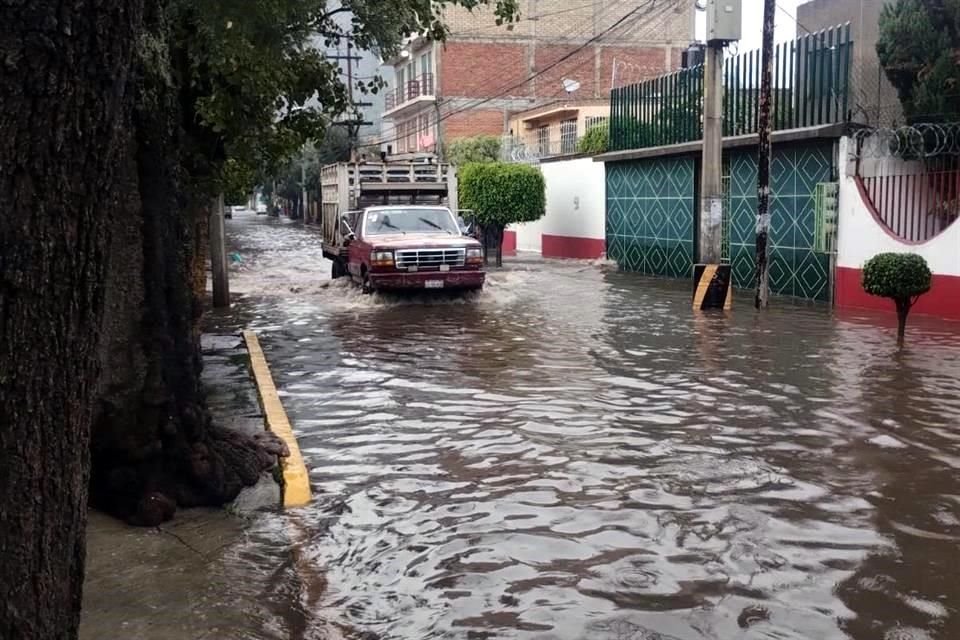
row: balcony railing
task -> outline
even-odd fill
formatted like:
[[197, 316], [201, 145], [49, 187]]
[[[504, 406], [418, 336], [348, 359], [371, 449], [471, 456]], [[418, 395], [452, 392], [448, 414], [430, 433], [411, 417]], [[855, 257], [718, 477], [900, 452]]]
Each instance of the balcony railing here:
[[407, 81], [404, 86], [398, 87], [388, 92], [385, 97], [385, 109], [389, 111], [417, 98], [424, 96], [434, 96], [434, 74], [424, 74], [416, 78]]

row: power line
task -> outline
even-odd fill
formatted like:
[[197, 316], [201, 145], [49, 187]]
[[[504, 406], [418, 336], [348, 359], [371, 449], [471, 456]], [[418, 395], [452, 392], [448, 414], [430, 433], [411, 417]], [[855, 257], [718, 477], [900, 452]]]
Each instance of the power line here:
[[[490, 25], [465, 31], [455, 31], [450, 33], [451, 36], [458, 37], [480, 34], [486, 31], [498, 30], [501, 29], [509, 32], [509, 25], [515, 25], [521, 22], [536, 22], [543, 18], [551, 17], [585, 9], [589, 7], [595, 8], [607, 2], [609, 0], [593, 0], [580, 5], [543, 13], [522, 18], [516, 22], [497, 25]], [[609, 5], [605, 10], [606, 11], [610, 9]]]
[[[431, 128], [432, 123], [403, 135], [399, 135], [395, 138], [379, 142], [374, 135], [367, 137], [363, 142], [378, 142], [382, 144], [386, 144], [404, 139], [410, 136], [415, 136]], [[576, 38], [593, 31], [594, 27], [593, 23], [582, 23], [579, 27], [561, 34], [560, 38]], [[502, 70], [496, 67], [491, 67], [487, 74], [478, 79], [478, 84], [485, 85], [502, 76]], [[607, 6], [596, 16], [596, 20], [604, 20], [612, 14], [616, 8], [616, 2]], [[540, 74], [536, 74], [511, 87], [506, 87], [506, 93], [517, 86], [521, 86], [534, 79]], [[469, 104], [463, 108], [447, 115], [451, 116], [472, 109], [475, 105]], [[493, 91], [503, 90], [506, 84]], [[494, 97], [503, 97], [502, 93]], [[437, 123], [443, 120], [438, 118]], [[456, 37], [458, 33], [451, 34]], [[589, 41], [584, 47], [589, 46]], [[648, 5], [651, 0], [647, 0]], [[573, 54], [578, 53], [574, 50]]]
[[[522, 81], [511, 85], [491, 96], [479, 100], [474, 103], [446, 113], [437, 119], [437, 124], [457, 115], [474, 109], [504, 96], [514, 89], [518, 88], [551, 70], [604, 37], [619, 27], [642, 9], [654, 3], [658, 0], [647, 0], [644, 4], [633, 9], [600, 33], [594, 36], [557, 60], [531, 75]], [[412, 134], [408, 133], [407, 135], [380, 141], [380, 144], [389, 144], [403, 139]], [[412, 132], [413, 136], [429, 129], [432, 125], [422, 127]]]

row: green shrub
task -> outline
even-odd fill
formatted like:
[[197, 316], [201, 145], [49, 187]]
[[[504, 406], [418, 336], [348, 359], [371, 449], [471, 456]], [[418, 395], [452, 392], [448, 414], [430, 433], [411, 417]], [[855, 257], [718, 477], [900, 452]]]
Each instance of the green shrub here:
[[921, 295], [929, 291], [931, 287], [932, 274], [924, 258], [916, 254], [898, 253], [882, 253], [876, 255], [865, 263], [862, 274], [862, 285], [864, 290], [871, 295], [890, 298], [894, 301], [898, 315], [898, 343], [901, 347], [904, 341], [906, 321], [909, 311]]
[[472, 163], [461, 168], [458, 175], [458, 194], [460, 207], [471, 210], [473, 221], [484, 230], [487, 246], [496, 247], [498, 267], [502, 262], [500, 248], [504, 228], [509, 224], [539, 220], [545, 213], [546, 198], [544, 178], [538, 168], [527, 165], [497, 162], [493, 163]]
[[495, 162], [500, 160], [501, 148], [501, 140], [498, 136], [481, 135], [450, 142], [446, 149], [445, 161], [457, 166], [463, 166], [470, 163]]
[[590, 154], [599, 154], [607, 151], [609, 143], [609, 127], [605, 124], [592, 126], [578, 143], [577, 150], [579, 153]]

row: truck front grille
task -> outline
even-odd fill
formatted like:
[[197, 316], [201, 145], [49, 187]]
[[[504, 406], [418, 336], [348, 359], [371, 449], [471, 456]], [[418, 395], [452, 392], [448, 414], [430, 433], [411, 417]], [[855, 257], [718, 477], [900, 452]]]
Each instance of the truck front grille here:
[[397, 250], [396, 255], [396, 267], [401, 268], [408, 268], [412, 267], [423, 268], [438, 268], [442, 265], [457, 267], [465, 265], [465, 248], [445, 248], [443, 249], [427, 249]]

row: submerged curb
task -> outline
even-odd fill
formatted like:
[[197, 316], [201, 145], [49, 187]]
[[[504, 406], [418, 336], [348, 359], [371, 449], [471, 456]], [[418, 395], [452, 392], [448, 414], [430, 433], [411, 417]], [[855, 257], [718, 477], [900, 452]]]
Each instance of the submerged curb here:
[[290, 455], [281, 461], [283, 476], [283, 507], [297, 507], [309, 504], [311, 497], [308, 473], [287, 415], [280, 400], [270, 371], [256, 333], [252, 331], [243, 331], [242, 334], [250, 356], [252, 370], [261, 406], [264, 412], [267, 428], [286, 443]]

